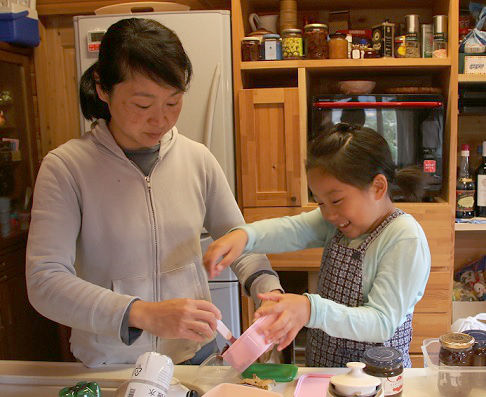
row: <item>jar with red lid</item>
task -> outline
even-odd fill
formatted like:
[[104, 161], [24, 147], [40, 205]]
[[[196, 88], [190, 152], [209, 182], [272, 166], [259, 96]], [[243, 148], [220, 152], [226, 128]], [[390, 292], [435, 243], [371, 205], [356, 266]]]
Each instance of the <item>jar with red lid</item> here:
[[330, 40], [329, 41], [329, 59], [348, 59], [348, 42], [345, 35], [340, 33], [334, 33], [329, 36]]
[[327, 39], [328, 33], [328, 26], [325, 24], [314, 23], [316, 24], [308, 24], [304, 26], [304, 35], [305, 59], [324, 59], [328, 58], [328, 43]]
[[241, 42], [242, 61], [256, 61], [260, 60], [260, 38], [252, 36], [248, 36], [243, 38]]

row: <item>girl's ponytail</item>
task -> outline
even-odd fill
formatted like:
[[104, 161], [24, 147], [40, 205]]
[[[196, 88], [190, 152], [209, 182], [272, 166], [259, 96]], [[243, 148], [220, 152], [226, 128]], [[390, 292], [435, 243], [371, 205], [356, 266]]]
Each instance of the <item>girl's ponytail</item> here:
[[422, 200], [425, 194], [425, 190], [427, 185], [427, 175], [417, 167], [410, 166], [395, 171], [393, 183], [396, 184], [399, 189], [403, 201], [413, 202], [417, 202]]
[[95, 74], [97, 70], [99, 62], [97, 62], [87, 69], [82, 76], [80, 82], [80, 104], [83, 115], [87, 120], [94, 120], [99, 118], [103, 118], [108, 122], [111, 118], [108, 105], [99, 98], [96, 89], [96, 83]]

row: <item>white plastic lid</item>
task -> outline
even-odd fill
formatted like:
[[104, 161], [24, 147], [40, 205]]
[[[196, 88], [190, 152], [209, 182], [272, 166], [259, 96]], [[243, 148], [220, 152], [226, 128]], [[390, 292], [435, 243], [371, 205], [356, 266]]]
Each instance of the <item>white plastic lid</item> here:
[[350, 367], [350, 372], [342, 375], [333, 376], [330, 381], [334, 386], [337, 392], [346, 395], [355, 395], [357, 392], [365, 395], [375, 392], [377, 387], [381, 384], [381, 380], [375, 377], [369, 375], [363, 372], [365, 364], [361, 362], [350, 362], [346, 364], [349, 369]]
[[464, 50], [465, 53], [482, 53], [486, 52], [486, 46], [480, 43], [476, 43], [478, 44], [466, 44]]

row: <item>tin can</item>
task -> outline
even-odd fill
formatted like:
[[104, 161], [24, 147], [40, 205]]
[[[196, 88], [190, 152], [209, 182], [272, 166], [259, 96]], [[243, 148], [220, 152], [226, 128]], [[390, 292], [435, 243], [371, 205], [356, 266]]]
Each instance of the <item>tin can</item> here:
[[374, 26], [372, 29], [372, 45], [374, 50], [376, 50], [380, 57], [394, 57], [394, 44], [395, 28], [395, 24], [391, 23], [385, 20], [382, 24]]
[[170, 357], [154, 352], [146, 352], [138, 358], [128, 384], [125, 397], [144, 397], [149, 396], [166, 397], [169, 389], [174, 370], [174, 365]]

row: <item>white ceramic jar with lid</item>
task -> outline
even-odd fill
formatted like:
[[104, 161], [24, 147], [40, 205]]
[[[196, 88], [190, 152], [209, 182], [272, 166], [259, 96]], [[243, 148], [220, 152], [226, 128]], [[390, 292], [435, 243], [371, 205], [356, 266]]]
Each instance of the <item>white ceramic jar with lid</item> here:
[[348, 373], [340, 375], [334, 376], [330, 379], [330, 384], [328, 393], [328, 397], [352, 397], [356, 396], [377, 397], [383, 396], [383, 392], [381, 386], [381, 380], [375, 377], [368, 375], [363, 371], [365, 364], [360, 362], [350, 362], [345, 365], [351, 370]]

